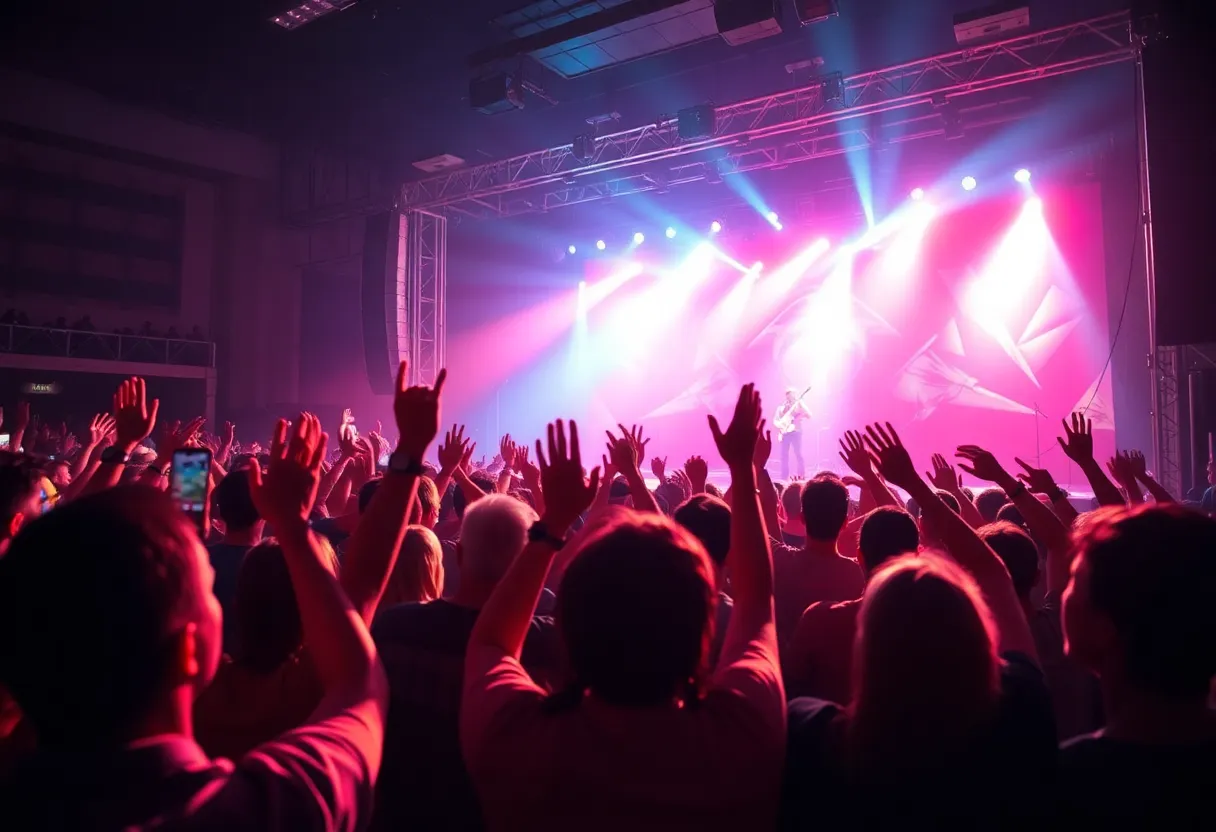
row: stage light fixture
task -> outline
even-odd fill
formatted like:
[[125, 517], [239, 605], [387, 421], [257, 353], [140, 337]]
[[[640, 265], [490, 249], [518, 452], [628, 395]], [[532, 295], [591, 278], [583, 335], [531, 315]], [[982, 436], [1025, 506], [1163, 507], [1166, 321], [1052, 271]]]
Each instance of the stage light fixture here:
[[304, 0], [298, 5], [268, 19], [276, 25], [288, 30], [293, 30], [330, 13], [343, 10], [353, 5], [358, 0]]
[[641, 232], [635, 232], [633, 235], [633, 242], [635, 245], [639, 245], [643, 243], [645, 239], [645, 235]]
[[1014, 175], [1015, 181], [1022, 184], [1028, 184], [1031, 179], [1031, 174], [1028, 169], [1022, 168], [1017, 171]]
[[710, 231], [713, 235], [721, 232], [723, 227], [721, 222], [715, 219], [710, 226]]
[[668, 239], [672, 239], [676, 236], [677, 232], [674, 227], [667, 227], [665, 233], [665, 234]]
[[971, 176], [967, 176], [962, 179], [961, 184], [962, 188], [966, 191], [973, 191], [977, 186], [977, 180]]
[[915, 201], [919, 201], [923, 199], [925, 195], [924, 189], [917, 187], [912, 190], [910, 194], [910, 198]]
[[570, 244], [567, 249], [568, 254], [573, 255], [577, 253], [577, 248], [574, 244]]
[[605, 241], [601, 239], [596, 242], [596, 248], [601, 251], [606, 250], [606, 245]]

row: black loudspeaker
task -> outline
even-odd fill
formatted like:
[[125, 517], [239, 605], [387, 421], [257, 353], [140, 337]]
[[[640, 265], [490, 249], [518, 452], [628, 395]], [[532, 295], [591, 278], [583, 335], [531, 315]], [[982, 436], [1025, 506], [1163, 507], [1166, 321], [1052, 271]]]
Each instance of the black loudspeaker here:
[[1205, 80], [1211, 70], [1212, 11], [1207, 3], [1160, 3], [1155, 10], [1149, 4], [1138, 10], [1137, 23], [1147, 40], [1143, 53], [1143, 86], [1156, 295], [1156, 341], [1163, 346], [1216, 342], [1216, 285], [1211, 264], [1210, 238], [1216, 226], [1216, 203], [1205, 190], [1216, 178], [1216, 158], [1211, 149], [1211, 125], [1216, 123], [1216, 88]]
[[775, 0], [714, 0], [714, 15], [717, 28], [723, 40], [732, 46], [736, 46], [779, 34], [782, 30], [778, 18], [778, 8]]
[[390, 395], [394, 392], [396, 374], [399, 364], [408, 354], [408, 324], [406, 312], [406, 271], [407, 217], [399, 212], [391, 211], [366, 218], [361, 289], [361, 305], [364, 353], [369, 384], [374, 393]]

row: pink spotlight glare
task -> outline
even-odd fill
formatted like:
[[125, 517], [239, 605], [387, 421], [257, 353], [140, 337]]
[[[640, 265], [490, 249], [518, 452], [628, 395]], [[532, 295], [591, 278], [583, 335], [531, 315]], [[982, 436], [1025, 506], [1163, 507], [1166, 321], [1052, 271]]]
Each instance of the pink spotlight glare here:
[[910, 194], [910, 198], [915, 201], [919, 201], [923, 199], [925, 195], [924, 189], [917, 187], [912, 190]]

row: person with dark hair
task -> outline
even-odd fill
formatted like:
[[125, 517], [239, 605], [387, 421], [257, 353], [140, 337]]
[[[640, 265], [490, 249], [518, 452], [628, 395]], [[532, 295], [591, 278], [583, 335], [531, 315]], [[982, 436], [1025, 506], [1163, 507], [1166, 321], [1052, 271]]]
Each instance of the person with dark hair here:
[[[211, 756], [237, 759], [259, 745], [304, 723], [324, 694], [309, 652], [304, 649], [300, 613], [283, 549], [273, 538], [250, 547], [241, 562], [230, 607], [225, 613], [225, 624], [233, 634], [212, 682], [199, 696], [195, 704], [196, 736], [201, 747]], [[319, 542], [331, 572], [336, 573], [336, 558], [324, 538]]]
[[978, 493], [973, 502], [983, 519], [985, 523], [992, 523], [996, 521], [998, 513], [1003, 506], [1007, 505], [1010, 501], [1004, 490], [997, 488], [987, 488]]
[[196, 828], [355, 828], [364, 820], [379, 759], [387, 689], [371, 640], [331, 575], [322, 566], [305, 521], [318, 476], [317, 429], [301, 420], [288, 447], [281, 422], [275, 461], [255, 494], [259, 507], [286, 541], [284, 551], [301, 604], [302, 627], [312, 645], [325, 695], [308, 724], [259, 747], [234, 763], [209, 759], [193, 740], [191, 704], [216, 671], [220, 653], [220, 607], [211, 590], [212, 571], [193, 525], [164, 492], [141, 486], [118, 487], [76, 500], [29, 524], [0, 562], [0, 678], [37, 730], [39, 749], [0, 790], [5, 816], [27, 829], [131, 829], [176, 818]]
[[233, 608], [241, 565], [248, 551], [262, 540], [265, 525], [253, 502], [247, 472], [236, 470], [223, 478], [215, 488], [214, 503], [218, 517], [223, 524], [224, 533], [220, 542], [208, 545], [207, 551], [215, 576], [213, 591], [223, 610], [223, 649], [230, 653], [234, 647], [236, 617]]
[[775, 577], [775, 604], [778, 638], [783, 647], [787, 645], [803, 613], [809, 605], [819, 601], [836, 602], [851, 600], [860, 596], [864, 587], [864, 575], [858, 563], [839, 554], [837, 542], [848, 520], [850, 501], [848, 489], [837, 476], [822, 473], [803, 485], [801, 491], [801, 510], [806, 532], [806, 544], [799, 548], [776, 543], [772, 549]]
[[1177, 505], [1148, 504], [1133, 509], [1103, 508], [1078, 535], [1072, 577], [1063, 597], [1063, 616], [1068, 654], [1098, 676], [1106, 705], [1107, 723], [1103, 731], [1066, 742], [1061, 749], [1059, 793], [1063, 822], [1081, 828], [1149, 828], [1163, 824], [1180, 829], [1207, 828], [1216, 812], [1216, 717], [1209, 705], [1216, 662], [1216, 521]]
[[802, 515], [802, 483], [797, 481], [789, 482], [778, 496], [782, 508], [783, 522], [779, 531], [782, 543], [786, 545], [800, 548], [806, 545], [806, 530]]
[[35, 460], [18, 453], [0, 451], [0, 558], [4, 555], [13, 538], [25, 523], [42, 513], [42, 505], [40, 485], [43, 477]]
[[[811, 696], [846, 705], [852, 700], [853, 645], [862, 598], [835, 603], [818, 601], [808, 607], [799, 621], [783, 659], [783, 673], [788, 697]], [[861, 523], [858, 548], [862, 566], [869, 578], [892, 558], [917, 551], [919, 546], [919, 531], [916, 521], [903, 509], [884, 505], [869, 512]]]
[[706, 494], [698, 494], [691, 497], [678, 507], [673, 516], [675, 522], [691, 532], [702, 543], [715, 566], [718, 597], [714, 639], [711, 645], [710, 666], [715, 667], [720, 653], [734, 602], [727, 593], [727, 578], [725, 566], [730, 544], [731, 511], [724, 501]]
[[731, 544], [727, 560], [736, 602], [718, 667], [711, 673], [705, 660], [714, 622], [716, 570], [703, 545], [689, 532], [659, 514], [629, 512], [587, 534], [565, 571], [558, 599], [557, 622], [571, 670], [572, 682], [556, 695], [547, 694], [518, 663], [537, 598], [569, 526], [593, 501], [600, 477], [598, 467], [584, 480], [577, 428], [572, 422], [568, 441], [563, 423], [549, 427], [549, 458], [540, 457], [547, 512], [481, 612], [469, 641], [461, 715], [461, 745], [490, 827], [504, 829], [608, 829], [668, 825], [690, 828], [772, 828], [783, 751], [784, 705], [772, 612], [772, 569], [753, 460], [761, 423], [760, 398], [748, 384], [741, 392], [733, 420], [724, 433], [710, 416], [711, 431], [732, 476]]
[[800, 698], [790, 701], [783, 828], [973, 828], [996, 825], [1022, 829], [1044, 825], [1047, 805], [1034, 797], [1048, 794], [1057, 751], [1049, 697], [1036, 661], [1034, 642], [1004, 564], [921, 477], [895, 431], [889, 426], [870, 435], [881, 476], [913, 497], [943, 542], [949, 557], [929, 552], [899, 556], [887, 562], [868, 582], [859, 612], [853, 659], [853, 699], [847, 708], [818, 699]]

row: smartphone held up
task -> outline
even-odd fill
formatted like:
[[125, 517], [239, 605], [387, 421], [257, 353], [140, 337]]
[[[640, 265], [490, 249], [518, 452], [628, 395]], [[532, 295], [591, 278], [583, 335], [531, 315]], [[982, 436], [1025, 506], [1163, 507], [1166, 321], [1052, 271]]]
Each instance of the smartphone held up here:
[[207, 516], [208, 487], [212, 457], [211, 451], [205, 448], [182, 448], [175, 451], [172, 458], [170, 493], [176, 505], [194, 521], [201, 531], [205, 531], [203, 527]]

